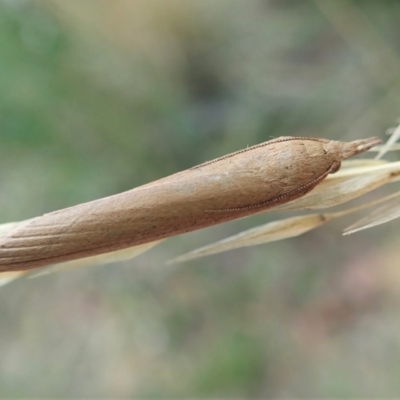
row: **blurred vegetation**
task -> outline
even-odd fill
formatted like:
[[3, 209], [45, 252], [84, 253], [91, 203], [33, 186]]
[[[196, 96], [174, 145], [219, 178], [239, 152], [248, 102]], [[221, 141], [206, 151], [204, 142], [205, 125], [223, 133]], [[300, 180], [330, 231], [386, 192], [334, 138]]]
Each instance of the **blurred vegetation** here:
[[[399, 1], [263, 0], [0, 0], [0, 221], [24, 220], [42, 213], [123, 191], [235, 150], [282, 135], [304, 135], [346, 140], [381, 134], [399, 118], [400, 80], [400, 5]], [[0, 290], [0, 397], [269, 397], [400, 397], [400, 346], [398, 244], [397, 222], [345, 238], [339, 234], [344, 226], [340, 221], [297, 239], [236, 251], [179, 266], [166, 266], [164, 262], [180, 253], [276, 217], [261, 215], [171, 239], [139, 258], [126, 263], [18, 281]]]

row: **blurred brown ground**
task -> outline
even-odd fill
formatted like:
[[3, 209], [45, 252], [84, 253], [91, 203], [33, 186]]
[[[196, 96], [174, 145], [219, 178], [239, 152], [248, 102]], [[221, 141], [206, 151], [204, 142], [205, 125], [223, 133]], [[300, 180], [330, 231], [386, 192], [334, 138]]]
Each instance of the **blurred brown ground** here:
[[[400, 5], [399, 1], [269, 0], [0, 0], [0, 222], [22, 220], [56, 209], [117, 193], [235, 150], [282, 135], [303, 135], [345, 140], [382, 135], [400, 115]], [[351, 221], [339, 221], [296, 239], [235, 251], [178, 266], [165, 266], [167, 260], [183, 252], [278, 217], [266, 214], [173, 238], [140, 257], [124, 263], [18, 281], [0, 289], [0, 398], [90, 397], [400, 397], [399, 236], [398, 221], [347, 237], [341, 237], [341, 230]]]

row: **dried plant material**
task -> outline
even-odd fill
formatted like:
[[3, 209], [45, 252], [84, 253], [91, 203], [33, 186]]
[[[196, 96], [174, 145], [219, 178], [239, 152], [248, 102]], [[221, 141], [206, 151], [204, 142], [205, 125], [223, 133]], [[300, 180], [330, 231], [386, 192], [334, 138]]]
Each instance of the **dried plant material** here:
[[[74, 260], [52, 265], [42, 268], [38, 268], [37, 272], [29, 275], [29, 278], [33, 278], [38, 277], [56, 272], [66, 271], [84, 267], [88, 267], [124, 261], [131, 259], [140, 255], [149, 250], [161, 242], [162, 240], [140, 245], [125, 249], [98, 255]], [[0, 286], [3, 286], [31, 272], [28, 270], [24, 270], [22, 271], [16, 271], [0, 272]], [[16, 225], [19, 223], [8, 224], [11, 225]]]
[[206, 256], [234, 249], [268, 243], [298, 236], [319, 227], [335, 218], [339, 218], [363, 209], [377, 205], [399, 195], [398, 193], [355, 207], [345, 210], [332, 213], [320, 213], [294, 217], [272, 222], [247, 230], [235, 235], [217, 242], [200, 248], [180, 256], [168, 262], [170, 264], [184, 262]]
[[389, 161], [382, 159], [376, 160], [378, 159], [365, 159], [359, 158], [361, 159], [354, 159], [346, 160], [342, 162], [341, 171], [345, 170], [344, 169], [360, 167], [373, 167], [389, 163]]
[[373, 167], [351, 168], [345, 169], [326, 179], [311, 192], [301, 198], [286, 204], [278, 206], [271, 211], [305, 210], [308, 209], [321, 209], [336, 206], [345, 203], [388, 183], [390, 183], [400, 179], [400, 162], [396, 163], [389, 163]]
[[168, 262], [168, 264], [179, 263], [210, 255], [215, 254], [234, 249], [262, 244], [298, 236], [320, 226], [332, 218], [323, 214], [309, 214], [311, 215], [293, 217], [278, 221], [271, 222], [242, 232], [238, 234], [209, 245], [200, 248], [178, 257]]
[[400, 192], [395, 194], [395, 198], [379, 207], [371, 212], [371, 213], [354, 224], [345, 229], [343, 234], [347, 235], [366, 229], [385, 223], [400, 217], [400, 202], [398, 197], [400, 196]]
[[303, 196], [324, 180], [327, 175], [338, 171], [342, 160], [363, 152], [380, 143], [379, 139], [373, 138], [346, 143], [316, 138], [282, 137], [242, 150], [126, 192], [44, 215], [20, 224], [0, 238], [0, 271], [23, 270], [110, 252], [150, 242], [257, 213]]
[[[389, 152], [396, 151], [400, 150], [400, 144], [396, 143], [395, 144], [391, 144], [390, 147], [387, 147], [385, 142], [385, 144], [376, 146], [372, 149], [369, 150], [369, 152], [376, 152], [380, 153], [382, 151], [382, 156], [379, 157], [381, 157], [385, 154]], [[384, 150], [384, 152], [381, 150], [385, 149]], [[398, 140], [398, 138], [395, 139]], [[377, 160], [377, 158], [374, 159]]]
[[0, 286], [3, 286], [19, 278], [23, 275], [28, 274], [26, 273], [30, 271], [10, 271], [6, 272], [1, 272], [0, 275]]
[[400, 125], [397, 126], [397, 127], [393, 129], [390, 133], [391, 135], [388, 141], [382, 145], [381, 145], [378, 153], [375, 158], [375, 159], [379, 159], [390, 150], [394, 148], [396, 143], [400, 137]]
[[357, 176], [361, 176], [361, 175], [374, 173], [387, 172], [394, 176], [394, 177], [398, 177], [398, 172], [400, 169], [400, 162], [386, 162], [378, 165], [366, 166], [347, 168], [341, 170], [335, 175], [329, 176], [327, 180], [336, 179], [341, 179], [345, 177]]
[[41, 269], [30, 277], [37, 277], [56, 272], [71, 270], [84, 267], [88, 267], [124, 261], [134, 258], [149, 250], [161, 242], [163, 240], [152, 242], [112, 252], [65, 262], [49, 266]]

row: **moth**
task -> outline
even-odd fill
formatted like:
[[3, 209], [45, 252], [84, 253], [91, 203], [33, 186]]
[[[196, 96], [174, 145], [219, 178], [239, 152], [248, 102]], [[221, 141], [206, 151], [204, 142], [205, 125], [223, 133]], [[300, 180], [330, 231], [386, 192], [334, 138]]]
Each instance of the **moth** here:
[[350, 142], [341, 142], [318, 138], [296, 137], [281, 137], [236, 152], [122, 193], [46, 214], [22, 223], [0, 237], [0, 272], [24, 270], [114, 251], [203, 228], [260, 212], [298, 198], [309, 192], [329, 174], [336, 172], [340, 167], [341, 161], [363, 152], [380, 143], [380, 139], [372, 138]]

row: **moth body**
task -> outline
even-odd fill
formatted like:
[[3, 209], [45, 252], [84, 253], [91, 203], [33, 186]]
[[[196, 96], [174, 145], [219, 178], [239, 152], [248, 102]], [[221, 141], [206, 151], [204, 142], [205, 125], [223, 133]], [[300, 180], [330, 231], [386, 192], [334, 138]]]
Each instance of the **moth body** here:
[[20, 224], [6, 235], [0, 236], [0, 271], [23, 270], [108, 252], [149, 242], [254, 214], [305, 195], [329, 174], [338, 170], [342, 160], [362, 152], [379, 143], [379, 139], [374, 138], [348, 143], [312, 138], [282, 137], [239, 151], [123, 193], [49, 213]]

